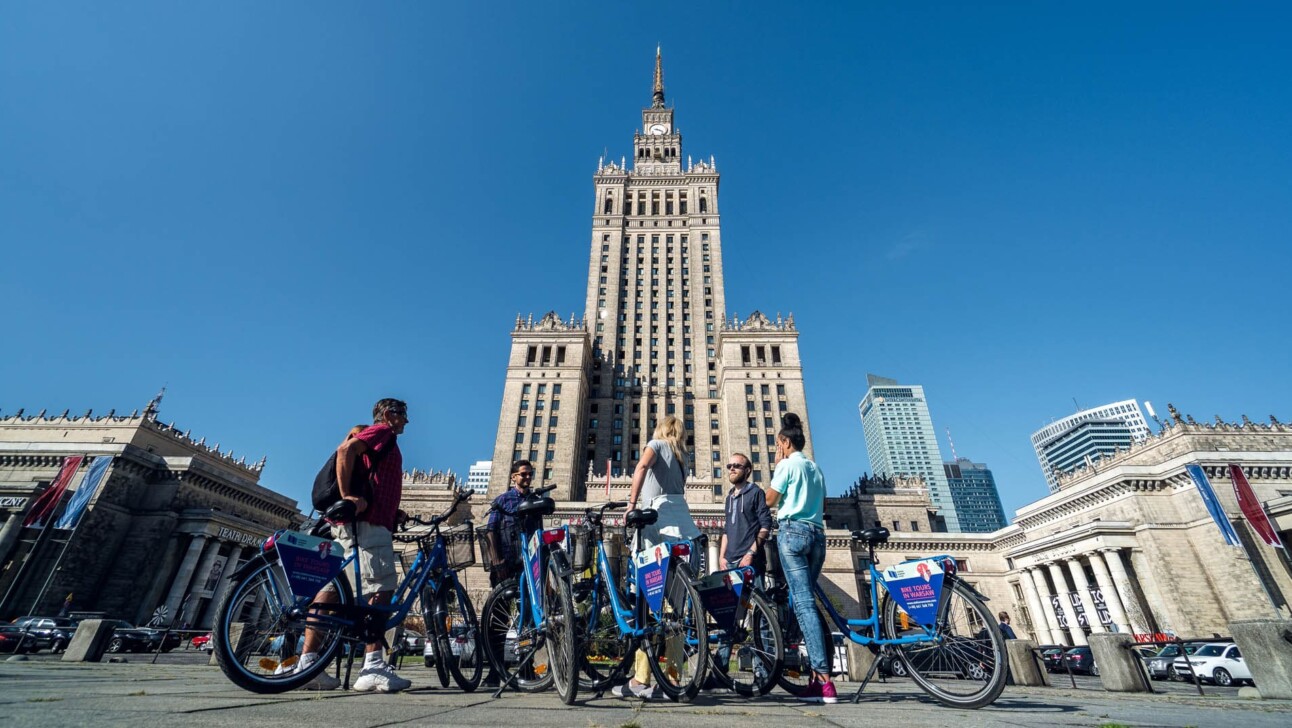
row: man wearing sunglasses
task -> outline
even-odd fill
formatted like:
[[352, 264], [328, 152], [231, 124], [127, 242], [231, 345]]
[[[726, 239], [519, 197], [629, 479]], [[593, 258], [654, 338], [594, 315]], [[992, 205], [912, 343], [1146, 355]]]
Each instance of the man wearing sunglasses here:
[[516, 510], [529, 493], [534, 475], [534, 466], [527, 460], [519, 460], [512, 464], [509, 477], [511, 487], [494, 499], [487, 522], [487, 536], [490, 541], [494, 560], [490, 574], [491, 587], [516, 575], [520, 557], [519, 540], [522, 526]]
[[768, 537], [772, 526], [772, 517], [762, 489], [749, 480], [751, 472], [751, 463], [748, 457], [741, 453], [733, 453], [728, 459], [726, 466], [727, 479], [731, 486], [725, 501], [726, 524], [720, 543], [720, 555], [724, 568], [751, 566], [760, 574], [765, 570], [765, 557], [762, 546]]

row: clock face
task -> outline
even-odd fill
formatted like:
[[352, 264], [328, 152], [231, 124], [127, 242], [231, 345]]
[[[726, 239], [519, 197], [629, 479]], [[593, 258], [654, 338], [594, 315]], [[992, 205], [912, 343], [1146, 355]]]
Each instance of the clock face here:
[[668, 129], [666, 125], [657, 123], [650, 126], [649, 130], [652, 135], [662, 135], [667, 133]]

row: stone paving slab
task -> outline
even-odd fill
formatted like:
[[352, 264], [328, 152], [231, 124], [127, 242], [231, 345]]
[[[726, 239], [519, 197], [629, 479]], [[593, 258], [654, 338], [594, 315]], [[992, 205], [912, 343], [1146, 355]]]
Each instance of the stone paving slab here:
[[[248, 693], [230, 684], [216, 668], [192, 665], [32, 663], [0, 663], [0, 728], [57, 726], [218, 727], [343, 725], [357, 728], [414, 725], [546, 728], [629, 728], [728, 728], [758, 724], [844, 728], [919, 726], [974, 728], [978, 726], [1234, 726], [1268, 728], [1292, 726], [1292, 701], [1253, 701], [1227, 696], [1123, 695], [1091, 690], [1009, 687], [995, 705], [972, 712], [942, 707], [908, 681], [894, 681], [869, 687], [860, 704], [805, 705], [778, 692], [754, 702], [733, 695], [701, 696], [691, 705], [583, 696], [573, 708], [562, 705], [553, 694], [508, 693], [494, 701], [487, 692], [464, 694], [455, 689], [429, 689], [432, 674], [419, 666], [402, 670], [419, 687], [398, 695], [300, 692], [270, 696]], [[850, 697], [856, 685], [840, 684], [841, 693]]]

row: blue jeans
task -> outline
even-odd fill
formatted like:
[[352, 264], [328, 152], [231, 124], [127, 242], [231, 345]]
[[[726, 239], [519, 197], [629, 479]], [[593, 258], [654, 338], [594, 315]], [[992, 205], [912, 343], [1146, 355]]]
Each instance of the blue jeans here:
[[813, 589], [821, 573], [825, 557], [825, 536], [823, 530], [805, 522], [782, 520], [779, 524], [777, 544], [785, 579], [789, 589], [812, 669], [817, 673], [828, 674], [828, 666], [825, 637], [822, 631], [816, 607]]

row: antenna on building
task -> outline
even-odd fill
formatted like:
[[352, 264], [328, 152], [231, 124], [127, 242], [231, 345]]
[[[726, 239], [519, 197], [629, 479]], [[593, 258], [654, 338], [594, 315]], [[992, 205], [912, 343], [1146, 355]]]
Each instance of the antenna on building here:
[[1072, 399], [1077, 412], [1081, 411], [1081, 408], [1076, 398], [1074, 396]]
[[951, 453], [953, 457], [953, 461], [958, 461], [958, 457], [956, 452], [950, 429], [947, 426], [946, 432], [948, 443], [950, 447]]
[[1149, 415], [1159, 427], [1159, 431], [1163, 428], [1163, 424], [1158, 417], [1150, 401], [1144, 400], [1145, 409]]

